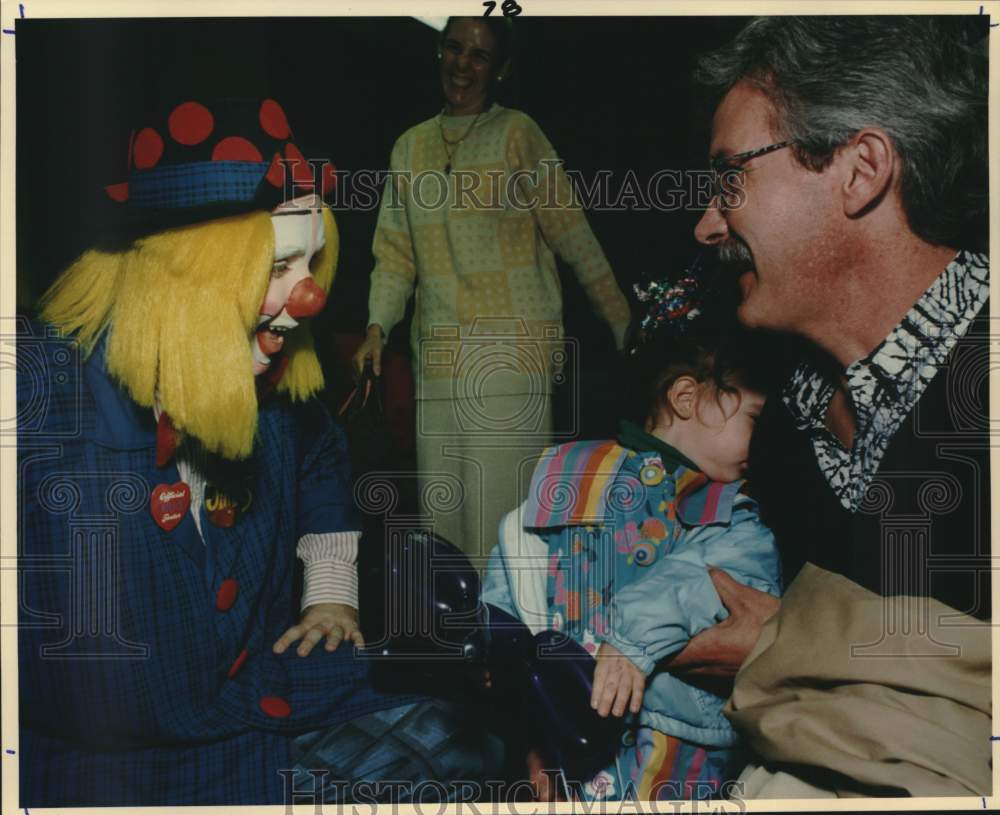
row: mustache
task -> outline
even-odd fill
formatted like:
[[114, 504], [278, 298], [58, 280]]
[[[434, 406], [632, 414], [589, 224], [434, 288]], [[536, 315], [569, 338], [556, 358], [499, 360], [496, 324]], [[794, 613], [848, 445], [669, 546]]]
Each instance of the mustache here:
[[729, 267], [741, 267], [745, 268], [753, 266], [753, 257], [749, 248], [740, 238], [732, 236], [717, 246], [717, 254], [720, 264]]

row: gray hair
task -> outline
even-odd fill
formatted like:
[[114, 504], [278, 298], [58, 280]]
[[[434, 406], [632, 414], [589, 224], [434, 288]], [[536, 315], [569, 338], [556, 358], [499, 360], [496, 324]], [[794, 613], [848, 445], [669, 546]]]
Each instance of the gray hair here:
[[910, 227], [915, 234], [934, 244], [978, 248], [985, 244], [987, 229], [987, 60], [974, 43], [987, 33], [985, 18], [912, 16], [765, 17], [753, 19], [730, 44], [701, 58], [695, 78], [721, 96], [743, 79], [763, 91], [773, 104], [773, 127], [779, 139], [795, 139], [794, 153], [800, 164], [818, 172], [830, 163], [836, 150], [862, 128], [875, 127], [886, 130], [902, 163], [900, 193]]

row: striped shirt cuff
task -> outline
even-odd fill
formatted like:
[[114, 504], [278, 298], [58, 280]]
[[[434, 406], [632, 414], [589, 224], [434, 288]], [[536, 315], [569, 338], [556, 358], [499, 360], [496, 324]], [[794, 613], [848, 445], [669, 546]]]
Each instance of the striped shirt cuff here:
[[318, 534], [306, 534], [298, 541], [297, 554], [304, 564], [304, 586], [301, 609], [319, 603], [341, 603], [358, 609], [358, 579], [356, 563], [360, 531], [343, 531]]

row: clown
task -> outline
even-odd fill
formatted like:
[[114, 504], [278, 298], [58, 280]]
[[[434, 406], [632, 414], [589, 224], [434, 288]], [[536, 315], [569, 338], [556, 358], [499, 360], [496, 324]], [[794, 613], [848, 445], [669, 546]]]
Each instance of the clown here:
[[257, 323], [255, 342], [251, 343], [254, 359], [253, 370], [255, 377], [263, 373], [271, 366], [273, 356], [281, 352], [284, 344], [284, 335], [299, 325], [295, 318], [314, 317], [326, 303], [326, 291], [313, 280], [310, 265], [313, 258], [325, 249], [325, 229], [323, 221], [321, 201], [314, 196], [307, 199], [296, 199], [286, 205], [281, 205], [272, 212], [272, 224], [275, 232], [274, 259], [271, 276]]
[[[128, 222], [129, 241], [86, 251], [42, 298], [40, 317], [19, 341], [19, 405], [44, 404], [41, 422], [19, 424], [21, 597], [20, 666], [20, 804], [25, 807], [274, 803], [315, 791], [329, 801], [351, 801], [351, 781], [425, 780], [428, 765], [452, 779], [484, 771], [484, 739], [455, 706], [376, 690], [366, 664], [340, 641], [359, 643], [355, 558], [360, 532], [352, 505], [345, 439], [315, 397], [324, 384], [308, 323], [323, 308], [334, 277], [338, 245], [336, 225], [294, 143], [284, 112], [275, 100], [186, 101], [144, 121], [131, 140], [129, 181], [107, 189]], [[402, 735], [419, 726], [424, 754], [417, 762], [380, 740], [391, 728]], [[306, 564], [300, 617], [292, 606], [295, 556]], [[50, 381], [33, 376], [65, 366], [66, 358], [79, 363]], [[291, 169], [296, 195], [287, 195], [284, 167]], [[449, 746], [447, 761], [434, 754]]]

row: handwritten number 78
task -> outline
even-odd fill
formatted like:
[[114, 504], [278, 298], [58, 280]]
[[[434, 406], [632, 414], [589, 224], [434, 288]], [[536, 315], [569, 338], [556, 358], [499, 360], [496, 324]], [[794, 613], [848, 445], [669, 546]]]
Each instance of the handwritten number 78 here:
[[[504, 0], [501, 6], [502, 15], [506, 17], [516, 16], [522, 13], [522, 7], [514, 0]], [[487, 9], [483, 16], [489, 16], [495, 8], [497, 4], [494, 0], [488, 0], [482, 4]]]

